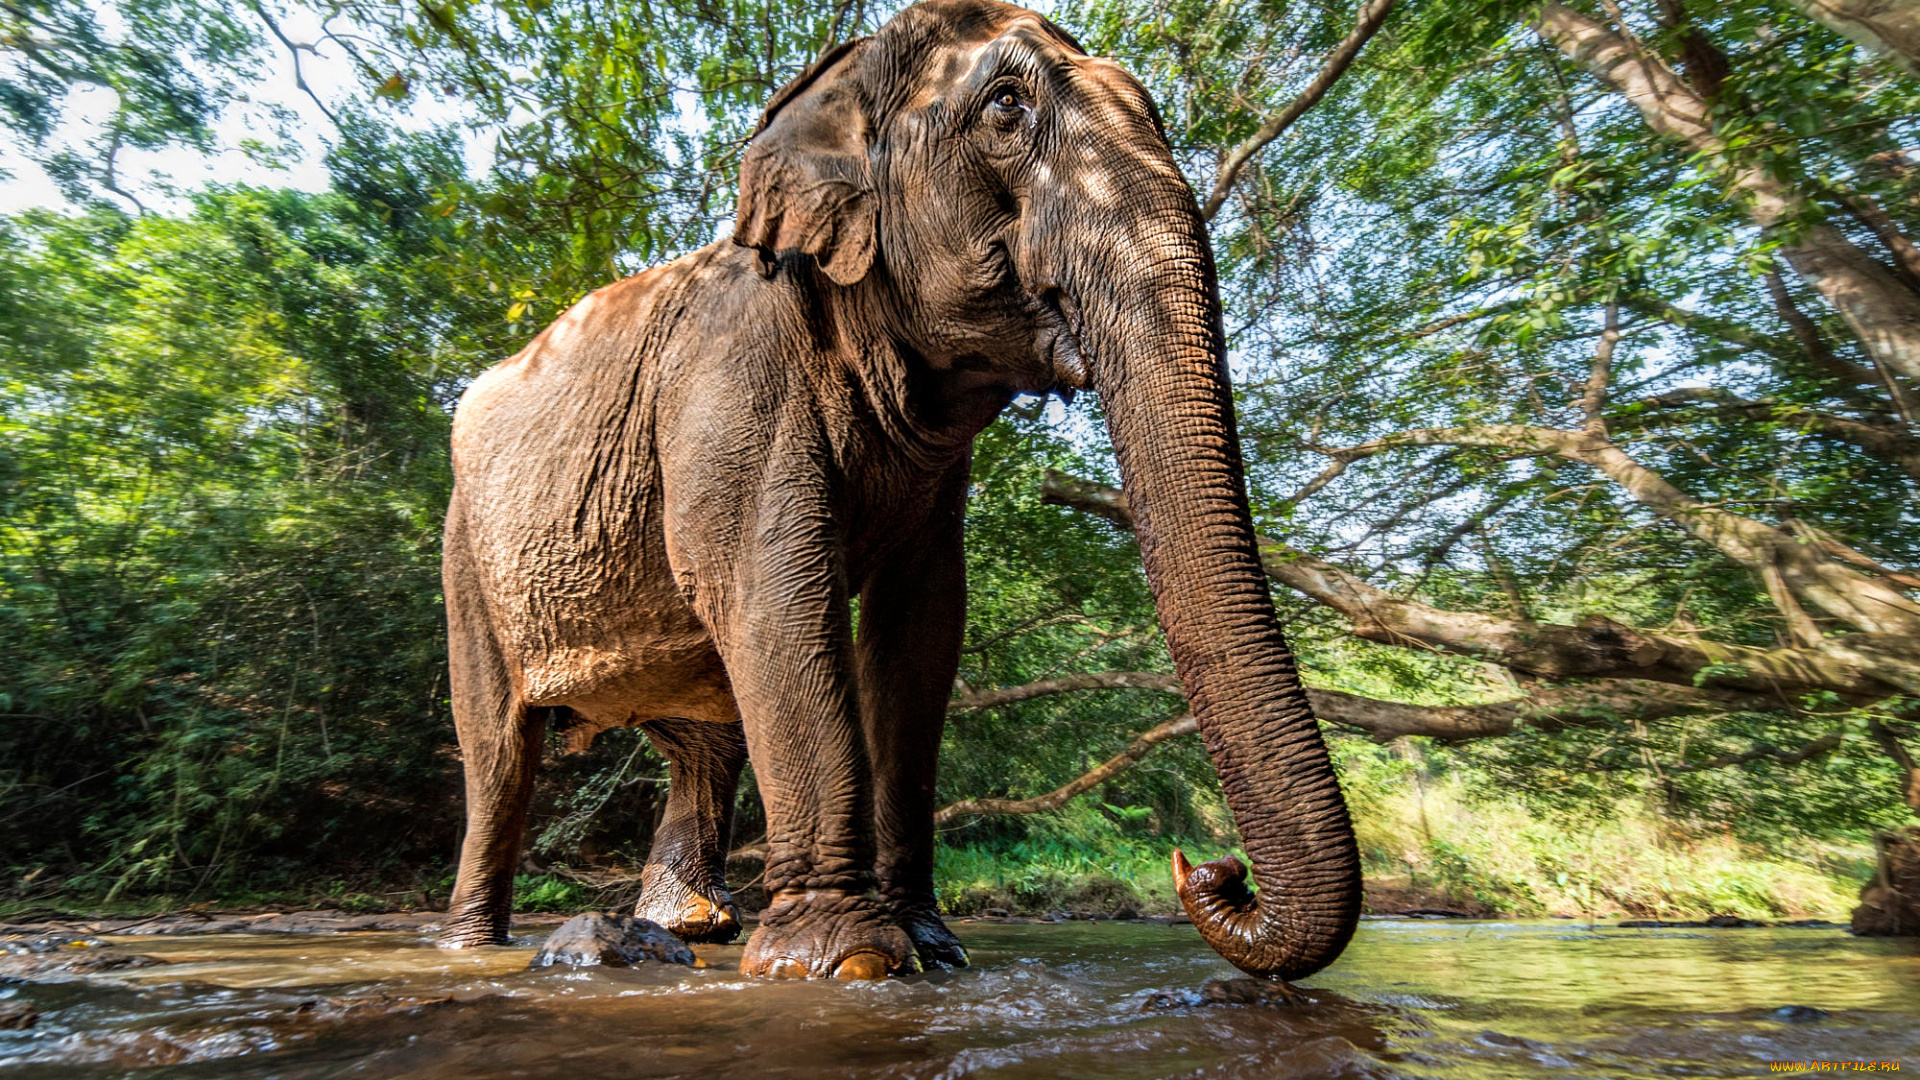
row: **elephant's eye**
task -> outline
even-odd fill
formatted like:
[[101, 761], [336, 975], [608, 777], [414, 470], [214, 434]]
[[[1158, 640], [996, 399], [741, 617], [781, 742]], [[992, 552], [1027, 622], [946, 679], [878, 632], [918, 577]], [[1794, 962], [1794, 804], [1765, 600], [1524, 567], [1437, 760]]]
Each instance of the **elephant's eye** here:
[[1019, 113], [1023, 107], [1023, 103], [1017, 90], [1012, 87], [1003, 87], [992, 94], [991, 101], [992, 107], [997, 111], [1009, 115]]

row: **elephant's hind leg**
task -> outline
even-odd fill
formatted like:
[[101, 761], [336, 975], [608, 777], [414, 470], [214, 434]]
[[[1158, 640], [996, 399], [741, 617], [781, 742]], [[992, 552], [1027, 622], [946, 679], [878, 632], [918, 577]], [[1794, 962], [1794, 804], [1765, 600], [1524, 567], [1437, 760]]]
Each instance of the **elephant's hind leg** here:
[[640, 725], [669, 764], [669, 792], [664, 817], [656, 832], [642, 877], [642, 893], [634, 914], [654, 921], [688, 942], [729, 942], [739, 934], [740, 918], [725, 884], [725, 867], [738, 779], [748, 752], [740, 723], [665, 718]]
[[514, 690], [502, 654], [457, 545], [449, 543], [444, 581], [449, 613], [449, 647], [452, 706], [464, 764], [467, 820], [456, 886], [438, 944], [452, 948], [506, 943], [512, 911], [513, 876], [527, 824], [534, 778], [544, 734], [546, 709], [530, 709]]

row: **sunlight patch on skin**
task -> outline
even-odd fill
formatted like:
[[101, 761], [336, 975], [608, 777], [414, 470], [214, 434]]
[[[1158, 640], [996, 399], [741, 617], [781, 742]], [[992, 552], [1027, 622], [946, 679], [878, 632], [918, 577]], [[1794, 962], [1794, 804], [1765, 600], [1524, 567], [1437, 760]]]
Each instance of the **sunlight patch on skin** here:
[[906, 111], [922, 110], [944, 99], [953, 87], [963, 84], [977, 66], [981, 56], [998, 42], [998, 37], [950, 53], [937, 76], [923, 81], [919, 91], [905, 106]]
[[1077, 179], [1081, 191], [1088, 201], [1100, 206], [1108, 206], [1114, 204], [1116, 193], [1110, 179], [1102, 170], [1090, 169], [1079, 174]]

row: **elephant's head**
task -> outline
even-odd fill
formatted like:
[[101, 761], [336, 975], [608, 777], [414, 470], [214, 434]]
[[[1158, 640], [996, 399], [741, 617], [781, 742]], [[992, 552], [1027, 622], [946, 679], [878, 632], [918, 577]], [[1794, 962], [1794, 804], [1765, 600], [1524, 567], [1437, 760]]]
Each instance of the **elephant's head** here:
[[1014, 392], [1089, 387], [1101, 395], [1166, 638], [1261, 886], [1251, 895], [1237, 859], [1192, 868], [1175, 856], [1181, 896], [1201, 933], [1222, 955], [1251, 974], [1297, 979], [1332, 962], [1352, 935], [1361, 898], [1357, 851], [1341, 792], [1277, 621], [1256, 551], [1225, 364], [1221, 309], [1206, 227], [1144, 87], [1109, 60], [1087, 56], [1069, 36], [1035, 13], [986, 0], [926, 0], [904, 11], [873, 36], [839, 47], [774, 97], [743, 162], [736, 242], [759, 249], [770, 272], [821, 273], [821, 287], [865, 307], [945, 397], [998, 409]]

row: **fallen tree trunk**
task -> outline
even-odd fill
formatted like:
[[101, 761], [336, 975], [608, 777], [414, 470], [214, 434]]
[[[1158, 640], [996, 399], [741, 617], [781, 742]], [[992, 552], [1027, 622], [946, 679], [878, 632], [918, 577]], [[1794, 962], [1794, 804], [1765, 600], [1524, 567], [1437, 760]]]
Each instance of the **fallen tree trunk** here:
[[[1695, 636], [1643, 630], [1593, 615], [1575, 626], [1441, 609], [1387, 593], [1322, 559], [1263, 535], [1256, 537], [1267, 576], [1344, 616], [1356, 637], [1390, 645], [1432, 648], [1482, 660], [1542, 679], [1620, 678], [1704, 687], [1770, 697], [1782, 709], [1808, 691], [1829, 690], [1850, 700], [1877, 700], [1897, 692], [1920, 692], [1920, 668], [1898, 658], [1912, 644], [1880, 635], [1858, 634], [1830, 639], [1821, 647], [1767, 649], [1706, 641]], [[1131, 530], [1133, 517], [1121, 490], [1049, 471], [1043, 480], [1042, 501], [1090, 512]]]
[[[1511, 734], [1523, 726], [1554, 728], [1610, 723], [1625, 715], [1644, 721], [1692, 712], [1731, 711], [1754, 704], [1743, 697], [1682, 689], [1655, 683], [1626, 682], [1604, 687], [1582, 686], [1542, 690], [1523, 698], [1466, 706], [1424, 706], [1384, 701], [1331, 690], [1307, 688], [1315, 714], [1322, 721], [1357, 728], [1381, 743], [1410, 734], [1452, 740], [1497, 737]], [[1054, 809], [1133, 767], [1158, 744], [1199, 730], [1191, 714], [1184, 712], [1136, 736], [1124, 750], [1065, 784], [1043, 794], [1027, 798], [973, 798], [953, 803], [935, 812], [935, 826], [946, 826], [967, 817], [1025, 815]], [[965, 713], [1062, 693], [1109, 689], [1143, 689], [1179, 693], [1178, 678], [1166, 673], [1121, 671], [1092, 673], [961, 695], [948, 706], [951, 713]], [[1834, 731], [1791, 753], [1770, 747], [1672, 767], [1675, 772], [1726, 767], [1768, 757], [1792, 766], [1837, 748], [1842, 736]]]

